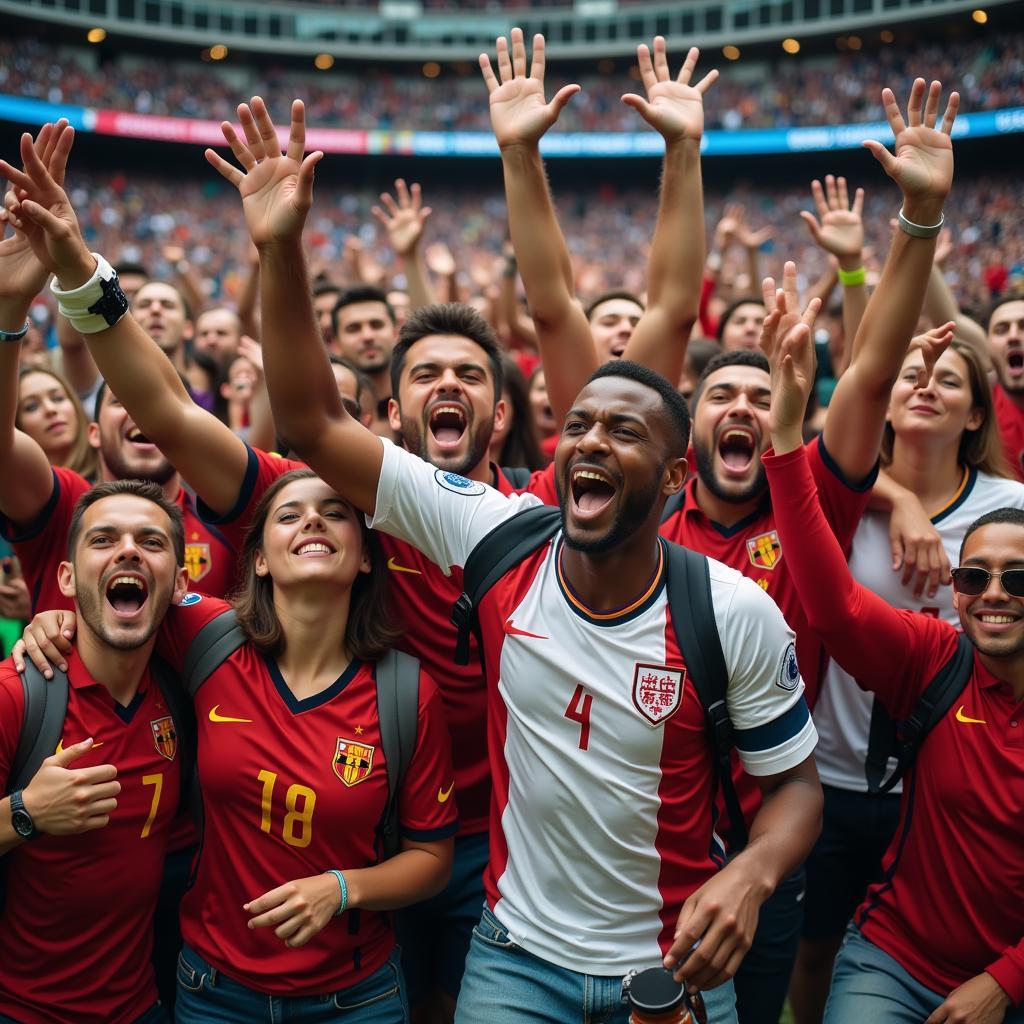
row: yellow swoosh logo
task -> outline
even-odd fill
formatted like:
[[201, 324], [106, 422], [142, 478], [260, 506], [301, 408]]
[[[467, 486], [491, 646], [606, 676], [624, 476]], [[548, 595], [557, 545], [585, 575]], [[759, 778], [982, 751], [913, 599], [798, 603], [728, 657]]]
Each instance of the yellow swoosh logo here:
[[969, 717], [964, 714], [964, 705], [961, 705], [956, 714], [957, 721], [967, 724], [986, 724], [985, 720], [978, 719]]
[[393, 556], [388, 559], [387, 566], [388, 569], [396, 572], [403, 572], [413, 574], [422, 575], [421, 571], [414, 568], [403, 566], [397, 563], [396, 558]]
[[437, 798], [439, 803], [443, 803], [447, 802], [451, 795], [454, 788], [454, 779], [450, 786], [445, 790], [439, 788]]
[[218, 713], [220, 705], [218, 704], [210, 709], [209, 716], [209, 720], [214, 723], [244, 723], [251, 724], [252, 720], [248, 719], [228, 716], [223, 716]]
[[[62, 737], [58, 744], [55, 753], [58, 754], [64, 750], [63, 740]], [[96, 744], [95, 741], [90, 749], [95, 749], [103, 745], [102, 741]]]

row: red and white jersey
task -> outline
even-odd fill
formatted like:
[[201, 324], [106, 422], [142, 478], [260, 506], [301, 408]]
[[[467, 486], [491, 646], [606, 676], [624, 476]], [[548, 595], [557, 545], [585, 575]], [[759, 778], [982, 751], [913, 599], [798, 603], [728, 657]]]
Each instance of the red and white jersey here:
[[[614, 975], [657, 963], [670, 945], [683, 901], [719, 869], [723, 850], [714, 832], [715, 778], [701, 708], [679, 651], [667, 603], [663, 565], [668, 542], [661, 541], [662, 564], [645, 593], [627, 608], [599, 613], [585, 607], [561, 574], [559, 534], [497, 583], [479, 608], [488, 686], [488, 736], [493, 785], [489, 865], [485, 878], [488, 901], [517, 944], [551, 963], [589, 974]], [[727, 699], [744, 765], [753, 775], [769, 775], [792, 768], [811, 754], [816, 737], [803, 697], [792, 635], [776, 605], [755, 584], [727, 566], [711, 562], [712, 596], [730, 678]], [[386, 442], [373, 526], [412, 543], [444, 570], [464, 565], [472, 549], [493, 527], [539, 499], [531, 495], [512, 497], [432, 466]]]
[[[865, 766], [873, 701], [873, 680], [867, 679], [859, 684], [834, 661], [830, 661], [813, 715], [820, 736], [815, 755], [821, 782], [845, 790], [867, 792]], [[853, 578], [895, 608], [916, 611], [943, 620], [959, 628], [959, 617], [954, 609], [952, 587], [942, 586], [934, 598], [915, 597], [912, 586], [901, 583], [901, 573], [892, 571], [888, 512], [869, 511], [865, 514], [855, 534], [848, 564]], [[940, 535], [951, 566], [958, 564], [960, 544], [969, 525], [984, 513], [1000, 507], [1024, 508], [1024, 483], [966, 469], [961, 487], [947, 506], [935, 514], [931, 521]], [[893, 790], [900, 793], [902, 782]]]

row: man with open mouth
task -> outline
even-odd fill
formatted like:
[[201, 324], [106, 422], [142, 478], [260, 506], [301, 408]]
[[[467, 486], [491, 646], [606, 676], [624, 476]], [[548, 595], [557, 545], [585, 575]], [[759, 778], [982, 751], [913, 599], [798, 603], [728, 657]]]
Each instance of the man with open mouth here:
[[999, 382], [992, 388], [995, 407], [1007, 459], [1018, 479], [1024, 480], [1024, 294], [1003, 295], [992, 307], [988, 323], [988, 351]]
[[[58, 579], [60, 590], [75, 610], [79, 624], [73, 648], [67, 658], [68, 702], [59, 744], [26, 785], [0, 800], [0, 852], [7, 868], [5, 908], [0, 923], [0, 1021], [94, 1020], [160, 1024], [169, 1020], [158, 996], [152, 963], [153, 917], [181, 787], [179, 746], [173, 717], [148, 667], [157, 631], [172, 601], [179, 601], [187, 591], [182, 514], [154, 482], [116, 481], [97, 485], [76, 503]], [[21, 680], [10, 660], [0, 665], [0, 792], [7, 792], [23, 726], [25, 699]]]

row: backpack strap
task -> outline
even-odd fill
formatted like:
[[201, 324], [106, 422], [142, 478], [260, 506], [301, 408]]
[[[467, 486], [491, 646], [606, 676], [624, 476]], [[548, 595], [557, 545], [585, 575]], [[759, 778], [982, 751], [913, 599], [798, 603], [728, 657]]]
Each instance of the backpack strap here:
[[234, 609], [227, 609], [205, 624], [196, 635], [186, 652], [181, 675], [182, 688], [189, 698], [194, 698], [206, 679], [229, 657], [246, 642], [247, 638], [238, 623]]
[[734, 729], [729, 715], [726, 697], [729, 678], [713, 608], [708, 558], [681, 546], [667, 543], [667, 594], [675, 633], [692, 682], [703, 707], [718, 781], [730, 819], [728, 838], [730, 850], [736, 852], [746, 846], [748, 834], [739, 799], [733, 784], [731, 756], [734, 744]]
[[[878, 701], [874, 703], [868, 753], [865, 768], [869, 791], [874, 794], [888, 793], [906, 773], [928, 734], [948, 712], [965, 688], [973, 672], [974, 648], [965, 635], [961, 633], [954, 653], [935, 675], [919, 698], [912, 712], [898, 727], [898, 737], [893, 744], [893, 731], [880, 725], [876, 728], [876, 710], [887, 718], [887, 714]], [[890, 756], [896, 756], [897, 763], [891, 775], [883, 781]]]
[[501, 467], [500, 471], [515, 490], [520, 490], [528, 486], [533, 472], [527, 467]]
[[455, 664], [466, 665], [469, 661], [469, 640], [471, 631], [477, 628], [477, 611], [481, 600], [491, 587], [517, 564], [552, 538], [561, 528], [561, 510], [555, 506], [537, 505], [526, 508], [496, 526], [484, 536], [471, 552], [464, 567], [463, 578], [463, 592], [452, 610], [451, 621], [457, 628]]
[[676, 513], [682, 510], [685, 504], [686, 496], [686, 485], [666, 500], [661, 517], [660, 522], [664, 523]]
[[392, 649], [386, 652], [375, 667], [379, 726], [387, 773], [388, 789], [388, 801], [379, 828], [382, 859], [387, 859], [399, 852], [400, 843], [399, 824], [400, 798], [404, 780], [416, 747], [418, 727], [420, 663], [416, 658]]
[[54, 754], [61, 737], [68, 704], [69, 684], [67, 674], [53, 666], [53, 680], [46, 680], [32, 662], [26, 659], [25, 670], [21, 675], [24, 700], [24, 712], [18, 745], [8, 778], [7, 793], [25, 788], [37, 772], [45, 759]]

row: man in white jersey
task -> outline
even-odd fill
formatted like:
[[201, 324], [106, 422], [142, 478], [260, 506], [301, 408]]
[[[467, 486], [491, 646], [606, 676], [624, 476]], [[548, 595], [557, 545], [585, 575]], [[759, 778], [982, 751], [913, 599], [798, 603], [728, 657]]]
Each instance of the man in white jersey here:
[[[749, 846], [722, 869], [722, 848], [714, 833], [715, 775], [701, 706], [677, 646], [665, 591], [666, 544], [657, 534], [663, 503], [685, 480], [689, 423], [685, 403], [666, 380], [637, 364], [621, 362], [598, 371], [569, 412], [554, 463], [565, 529], [499, 581], [480, 605], [489, 693], [488, 734], [494, 787], [486, 908], [471, 949], [456, 1019], [474, 1024], [584, 1019], [627, 1020], [621, 981], [631, 971], [665, 962], [697, 989], [710, 989], [714, 1021], [735, 1020], [730, 981], [751, 941], [761, 903], [805, 857], [819, 829], [821, 797], [811, 754], [816, 737], [803, 697], [791, 632], [771, 598], [734, 570], [711, 562], [712, 600], [729, 676], [727, 701], [743, 763], [761, 782], [767, 800], [752, 826]], [[437, 468], [371, 434], [344, 411], [333, 383], [308, 294], [301, 236], [319, 153], [304, 158], [304, 117], [301, 103], [293, 105], [291, 140], [284, 156], [264, 105], [238, 108], [247, 143], [224, 129], [244, 174], [211, 153], [207, 156], [240, 190], [248, 228], [260, 253], [265, 361], [275, 420], [293, 448], [377, 526], [418, 546], [443, 568], [461, 565], [490, 529], [538, 499], [528, 495], [510, 498], [480, 483]], [[666, 700], [655, 706], [644, 693], [654, 682]]]

